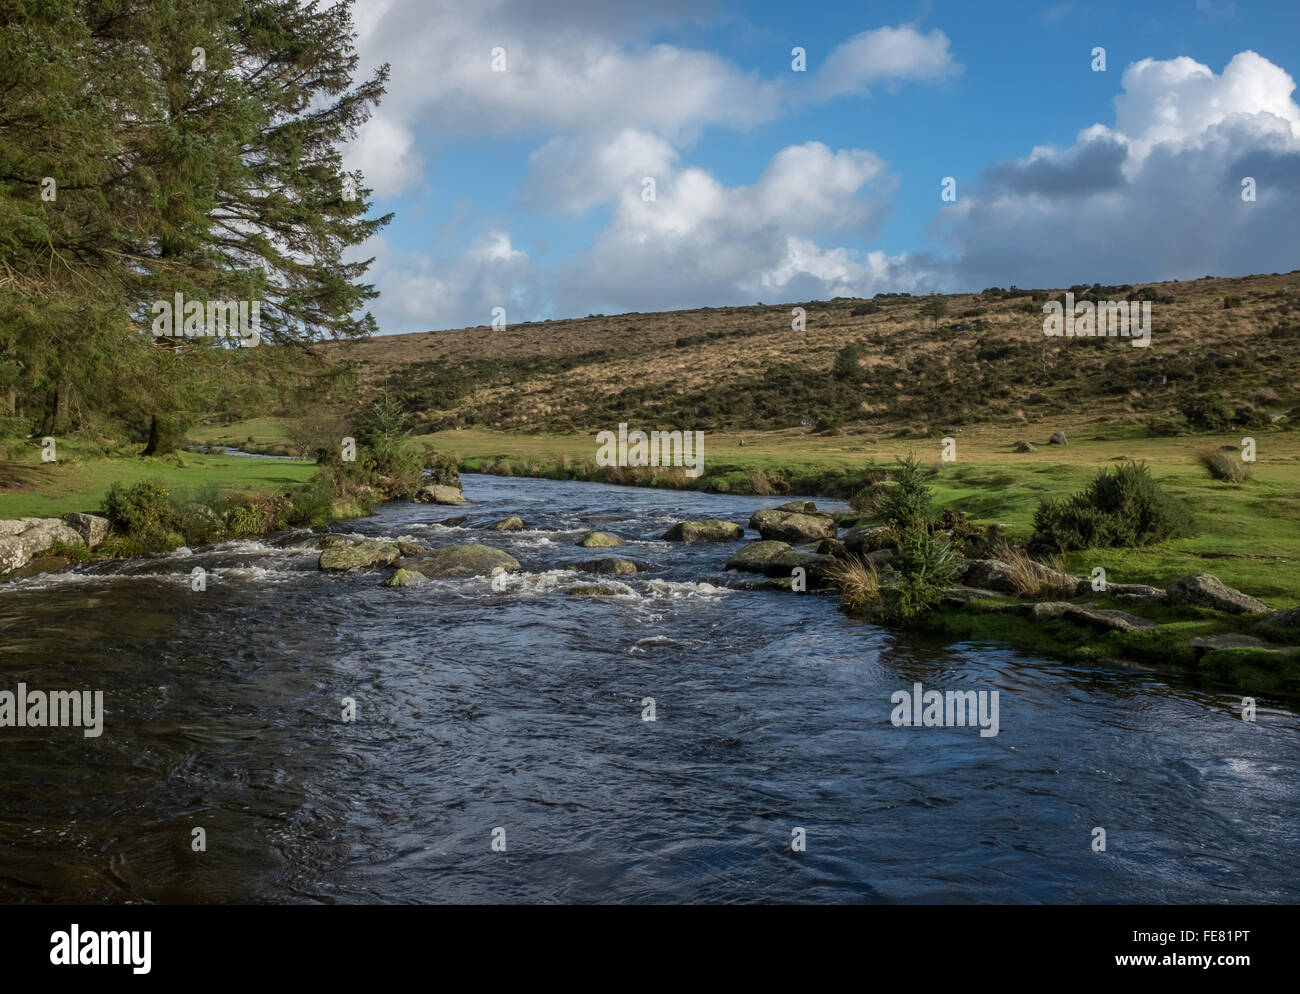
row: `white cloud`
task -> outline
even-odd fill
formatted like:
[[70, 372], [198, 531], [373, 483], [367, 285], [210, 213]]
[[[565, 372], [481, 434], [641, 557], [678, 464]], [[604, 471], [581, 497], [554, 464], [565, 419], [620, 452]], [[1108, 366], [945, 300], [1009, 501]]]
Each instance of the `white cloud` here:
[[[1116, 283], [1273, 271], [1294, 265], [1295, 232], [1300, 226], [1300, 109], [1292, 99], [1295, 83], [1284, 70], [1252, 52], [1241, 52], [1218, 74], [1189, 58], [1139, 61], [1124, 71], [1114, 127], [1097, 124], [1083, 130], [1071, 148], [1039, 147], [1023, 160], [995, 165], [956, 204], [941, 211], [937, 224], [956, 250], [950, 286], [977, 289], [987, 285], [1054, 286], [1096, 281]], [[1250, 204], [1241, 200], [1241, 180], [1248, 175], [1257, 181], [1257, 201]]]
[[954, 61], [949, 50], [949, 39], [942, 31], [934, 30], [924, 35], [909, 26], [884, 27], [857, 35], [833, 49], [818, 74], [816, 90], [822, 98], [865, 92], [869, 84], [886, 80], [940, 81], [961, 72], [961, 66]]

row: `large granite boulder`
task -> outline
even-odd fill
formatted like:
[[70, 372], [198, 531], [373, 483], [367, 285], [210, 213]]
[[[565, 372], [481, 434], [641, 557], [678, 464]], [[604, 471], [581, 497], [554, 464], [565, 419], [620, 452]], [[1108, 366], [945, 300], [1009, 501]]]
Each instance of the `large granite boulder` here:
[[789, 543], [809, 543], [836, 537], [837, 526], [829, 516], [815, 515], [771, 509], [762, 509], [754, 513], [749, 522], [749, 527], [758, 531], [764, 540], [782, 541]]
[[452, 545], [437, 548], [424, 555], [410, 559], [403, 564], [406, 569], [416, 571], [430, 579], [461, 578], [491, 574], [498, 566], [505, 572], [515, 572], [521, 569], [520, 563], [506, 552], [484, 545], [476, 544]]
[[1267, 605], [1256, 599], [1224, 584], [1211, 574], [1197, 573], [1174, 581], [1167, 589], [1167, 601], [1172, 604], [1186, 604], [1214, 609], [1230, 613], [1239, 614], [1265, 612], [1270, 610]]
[[109, 520], [104, 517], [87, 513], [71, 512], [63, 515], [63, 522], [77, 532], [88, 547], [93, 549], [102, 543], [107, 536], [110, 526]]
[[460, 490], [453, 487], [435, 484], [427, 484], [420, 488], [414, 497], [415, 501], [421, 503], [431, 503], [449, 505], [457, 505], [467, 503]]
[[391, 565], [402, 555], [398, 544], [373, 540], [363, 540], [354, 544], [331, 547], [322, 551], [318, 565], [321, 570], [334, 571], [369, 567]]
[[673, 526], [662, 535], [662, 540], [691, 543], [698, 542], [727, 542], [740, 540], [744, 534], [744, 528], [739, 524], [715, 518], [707, 518], [681, 522]]
[[56, 545], [81, 546], [86, 544], [83, 537], [65, 522], [56, 518], [28, 518], [0, 520], [0, 574], [6, 573], [26, 565], [37, 555]]

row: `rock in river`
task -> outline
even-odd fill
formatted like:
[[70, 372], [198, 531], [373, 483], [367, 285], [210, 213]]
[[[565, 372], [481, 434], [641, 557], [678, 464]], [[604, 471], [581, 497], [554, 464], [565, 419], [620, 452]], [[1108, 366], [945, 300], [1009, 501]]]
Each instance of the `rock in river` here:
[[520, 562], [504, 551], [480, 544], [465, 544], [440, 547], [404, 563], [405, 568], [416, 571], [429, 579], [461, 578], [491, 574], [499, 566], [504, 572], [514, 572], [521, 569]]
[[697, 542], [721, 542], [738, 541], [743, 537], [744, 528], [739, 524], [715, 518], [682, 521], [673, 526], [661, 536], [663, 541]]
[[321, 553], [318, 567], [323, 570], [342, 570], [392, 564], [400, 557], [400, 550], [397, 544], [372, 540], [364, 540], [355, 544], [328, 548]]

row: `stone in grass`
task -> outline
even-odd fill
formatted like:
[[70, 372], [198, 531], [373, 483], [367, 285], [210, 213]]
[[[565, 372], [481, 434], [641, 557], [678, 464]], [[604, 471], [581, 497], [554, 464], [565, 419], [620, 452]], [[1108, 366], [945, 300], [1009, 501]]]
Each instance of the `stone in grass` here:
[[1049, 444], [1058, 445], [1069, 445], [1065, 434], [1060, 431], [1056, 431], [1049, 437]]
[[744, 528], [739, 524], [715, 518], [683, 521], [673, 526], [663, 534], [662, 541], [678, 541], [687, 543], [702, 542], [727, 542], [740, 540], [744, 534]]
[[398, 567], [392, 575], [380, 584], [384, 587], [409, 587], [427, 579], [424, 575], [418, 571]]
[[1022, 439], [1016, 443], [1013, 450], [1019, 453], [1032, 453], [1036, 451], [1036, 447], [1031, 443]]
[[1209, 574], [1199, 573], [1187, 576], [1173, 582], [1167, 589], [1167, 598], [1170, 604], [1188, 604], [1237, 614], [1265, 612], [1271, 610], [1264, 603], [1222, 583], [1219, 579]]
[[607, 532], [593, 531], [588, 533], [575, 544], [582, 547], [594, 548], [613, 547], [624, 545], [623, 540]]

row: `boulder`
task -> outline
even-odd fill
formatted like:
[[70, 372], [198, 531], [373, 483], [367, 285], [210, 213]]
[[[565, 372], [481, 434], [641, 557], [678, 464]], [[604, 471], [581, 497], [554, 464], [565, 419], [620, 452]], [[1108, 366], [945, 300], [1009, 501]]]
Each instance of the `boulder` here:
[[431, 503], [449, 505], [459, 505], [467, 502], [459, 489], [453, 487], [435, 484], [427, 484], [420, 488], [413, 499], [420, 503]]
[[835, 523], [829, 516], [813, 515], [769, 509], [763, 509], [754, 513], [749, 522], [749, 527], [756, 529], [764, 539], [794, 543], [811, 543], [826, 538], [835, 538], [837, 530]]
[[628, 592], [621, 588], [593, 585], [585, 585], [571, 588], [566, 591], [568, 595], [583, 596], [618, 596]]
[[592, 548], [616, 547], [624, 544], [623, 540], [607, 532], [593, 531], [588, 533], [576, 543], [578, 546]]
[[744, 528], [738, 524], [715, 518], [707, 518], [680, 522], [669, 529], [662, 535], [662, 540], [691, 543], [696, 542], [724, 542], [737, 541], [743, 538]]
[[1199, 573], [1182, 578], [1169, 585], [1167, 592], [1168, 601], [1173, 604], [1189, 604], [1237, 614], [1264, 612], [1269, 611], [1268, 606], [1256, 599], [1227, 586], [1211, 574]]
[[1037, 602], [1032, 605], [1029, 612], [1034, 619], [1041, 619], [1063, 617], [1069, 620], [1107, 630], [1114, 630], [1132, 632], [1152, 632], [1156, 627], [1156, 622], [1119, 611], [1099, 608], [1092, 605], [1063, 602]]
[[445, 527], [463, 527], [468, 520], [468, 516], [455, 516], [443, 520], [437, 523]]
[[603, 574], [620, 575], [635, 574], [644, 570], [641, 566], [634, 562], [628, 560], [611, 557], [580, 562], [567, 566], [569, 570]]
[[396, 543], [402, 557], [410, 557], [422, 555], [427, 551], [428, 548], [411, 539], [403, 537], [398, 539]]
[[838, 539], [828, 538], [821, 541], [816, 547], [815, 551], [820, 554], [832, 555], [838, 558], [844, 558], [848, 555], [846, 547], [844, 542]]
[[1010, 566], [998, 560], [988, 559], [967, 559], [963, 576], [963, 585], [971, 587], [992, 590], [1003, 593], [1017, 593], [1017, 587], [1013, 580], [1014, 574]]
[[1300, 627], [1300, 606], [1289, 609], [1272, 613], [1262, 620], [1263, 624], [1274, 627]]
[[[1108, 583], [1104, 592], [1109, 594], [1122, 603], [1159, 603], [1167, 600], [1167, 594], [1165, 589], [1143, 584], [1114, 584]], [[1088, 583], [1082, 592], [1091, 591], [1091, 583]]]
[[778, 506], [773, 510], [806, 514], [817, 513], [815, 502], [811, 501], [795, 500]]
[[1049, 437], [1049, 444], [1058, 445], [1068, 445], [1067, 439], [1064, 433], [1060, 431], [1056, 431]]
[[327, 548], [320, 554], [319, 569], [333, 571], [367, 567], [392, 565], [401, 555], [399, 547], [395, 543], [364, 540], [355, 544]]
[[406, 568], [415, 570], [430, 579], [461, 578], [491, 574], [498, 566], [505, 572], [514, 572], [521, 569], [520, 563], [513, 557], [503, 551], [481, 544], [447, 545], [434, 549], [422, 556], [414, 558], [406, 564]]
[[82, 536], [75, 530], [59, 518], [28, 518], [0, 520], [0, 575], [26, 565], [37, 555], [56, 545], [81, 546], [85, 544]]
[[489, 526], [493, 530], [500, 532], [519, 531], [525, 529], [525, 524], [522, 519], [516, 516], [510, 516]]
[[1279, 651], [1283, 648], [1255, 637], [1237, 633], [1223, 633], [1198, 636], [1189, 640], [1189, 645], [1197, 649], [1208, 651], [1219, 649], [1257, 649]]
[[880, 540], [891, 530], [885, 525], [866, 525], [852, 528], [844, 534], [843, 541], [845, 548], [849, 553], [858, 554], [871, 551], [879, 546]]
[[342, 547], [347, 545], [347, 541], [344, 536], [336, 534], [326, 534], [319, 537], [318, 546], [322, 550]]
[[746, 544], [727, 561], [726, 568], [746, 572], [757, 572], [771, 577], [790, 576], [795, 567], [805, 568], [810, 585], [822, 582], [827, 571], [838, 562], [834, 556], [800, 551], [781, 541], [761, 540]]
[[1022, 439], [1014, 445], [1014, 451], [1018, 453], [1032, 453], [1036, 451], [1036, 447], [1031, 443]]
[[423, 574], [418, 571], [398, 567], [393, 574], [380, 584], [384, 587], [407, 587], [412, 586], [426, 579]]
[[106, 537], [110, 527], [110, 523], [107, 518], [87, 513], [71, 512], [63, 515], [63, 521], [80, 535], [82, 539], [88, 547], [93, 549], [102, 543]]

